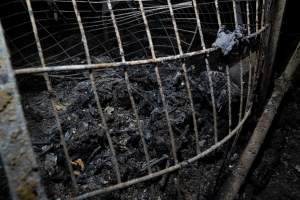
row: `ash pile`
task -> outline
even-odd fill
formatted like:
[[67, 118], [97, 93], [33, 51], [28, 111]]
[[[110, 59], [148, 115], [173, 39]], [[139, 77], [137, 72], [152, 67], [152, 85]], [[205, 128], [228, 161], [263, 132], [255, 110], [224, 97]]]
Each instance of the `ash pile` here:
[[[108, 143], [100, 116], [98, 112], [90, 82], [83, 73], [80, 74], [50, 75], [56, 97], [55, 107], [58, 112], [77, 182], [81, 193], [87, 192], [112, 185], [117, 183]], [[60, 140], [59, 131], [50, 106], [49, 94], [40, 76], [33, 76], [29, 79], [20, 79], [20, 88], [23, 105], [34, 148], [37, 153], [48, 195], [54, 199], [59, 198], [67, 198], [71, 193], [70, 177]], [[96, 87], [116, 153], [122, 181], [126, 181], [147, 175], [147, 165], [140, 136], [137, 129], [137, 122], [130, 101], [124, 76], [124, 69], [119, 68], [96, 71]], [[159, 171], [175, 164], [171, 154], [171, 142], [153, 64], [128, 68], [129, 80], [150, 156], [150, 164], [153, 171]], [[141, 183], [116, 193], [111, 193], [104, 195], [103, 199], [174, 199], [180, 195], [185, 198], [200, 199], [208, 199], [213, 195], [213, 191], [222, 162], [225, 150], [221, 149], [203, 160], [175, 173], [165, 175], [147, 182]], [[159, 68], [172, 126], [175, 135], [176, 151], [180, 162], [196, 155], [196, 144], [193, 126], [192, 114], [180, 61], [159, 64]], [[199, 132], [199, 142], [200, 150], [204, 151], [214, 144], [214, 126], [208, 78], [205, 69], [204, 58], [194, 64], [187, 64]], [[228, 99], [225, 66], [219, 63], [216, 55], [212, 54], [210, 58], [212, 62], [212, 77], [216, 100], [219, 140], [228, 134]], [[232, 89], [232, 105], [234, 126], [237, 122], [240, 94], [239, 79], [232, 77], [231, 85]], [[235, 74], [240, 66], [231, 66], [231, 74]], [[110, 60], [113, 58], [100, 56], [96, 60]], [[174, 176], [179, 180], [176, 187], [174, 187]]]

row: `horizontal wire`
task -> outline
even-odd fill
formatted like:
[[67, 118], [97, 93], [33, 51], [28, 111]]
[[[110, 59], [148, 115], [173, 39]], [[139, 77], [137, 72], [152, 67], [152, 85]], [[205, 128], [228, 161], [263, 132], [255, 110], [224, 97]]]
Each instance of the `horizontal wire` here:
[[[206, 48], [208, 49], [181, 54], [183, 55], [178, 55], [162, 57], [151, 59], [140, 60], [134, 61], [121, 62], [105, 63], [92, 64], [72, 65], [64, 65], [60, 66], [44, 67], [45, 68], [37, 67], [29, 68], [17, 69], [15, 70], [15, 74], [27, 74], [36, 73], [61, 71], [76, 70], [80, 70], [97, 69], [113, 67], [128, 66], [133, 66], [147, 64], [161, 63], [162, 62], [181, 59], [190, 57], [203, 54], [206, 54], [217, 50], [217, 48]], [[249, 35], [244, 39], [248, 38], [255, 37], [265, 30], [267, 26], [258, 31]]]

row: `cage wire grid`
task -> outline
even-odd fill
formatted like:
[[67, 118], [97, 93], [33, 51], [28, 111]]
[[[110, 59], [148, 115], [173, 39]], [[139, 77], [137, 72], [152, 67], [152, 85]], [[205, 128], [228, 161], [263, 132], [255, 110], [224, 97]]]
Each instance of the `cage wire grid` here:
[[[258, 79], [260, 70], [257, 62], [252, 61], [257, 58], [252, 51], [248, 52], [246, 58], [238, 60], [240, 67], [240, 103], [238, 113], [238, 124], [233, 124], [233, 119], [231, 82], [229, 72], [231, 67], [225, 66], [228, 109], [228, 133], [224, 138], [219, 138], [218, 129], [218, 109], [216, 102], [213, 74], [210, 57], [212, 53], [219, 51], [219, 47], [210, 47], [220, 28], [225, 25], [233, 30], [244, 24], [247, 33], [242, 40], [256, 39], [264, 33], [268, 26], [265, 18], [271, 1], [243, 0], [172, 1], [168, 0], [164, 1], [140, 0], [131, 1], [111, 0], [104, 1], [84, 0], [55, 0], [51, 1], [33, 0], [24, 1], [10, 1], [1, 5], [2, 9], [14, 3], [22, 4], [29, 18], [6, 28], [4, 32], [16, 34], [11, 38], [7, 38], [8, 45], [12, 49], [11, 56], [15, 75], [25, 75], [41, 74], [44, 78], [51, 103], [51, 110], [54, 116], [67, 166], [71, 179], [74, 199], [84, 199], [110, 192], [153, 179], [184, 167], [210, 154], [219, 148], [233, 137], [235, 143], [242, 127], [250, 115], [253, 104], [254, 92]], [[78, 185], [61, 122], [60, 113], [56, 105], [57, 100], [51, 77], [76, 78], [89, 79], [100, 120], [99, 128], [104, 130], [116, 179], [116, 184], [83, 193]], [[123, 70], [123, 74], [133, 114], [136, 122], [135, 126], [142, 146], [147, 168], [147, 175], [123, 181], [111, 132], [97, 89], [96, 81], [101, 78], [98, 72], [107, 68], [119, 68]], [[139, 113], [132, 89], [132, 85], [128, 71], [131, 67], [149, 65], [154, 65], [155, 78], [159, 88], [159, 93], [169, 135], [171, 150], [170, 154], [174, 164], [158, 171], [153, 171], [151, 164], [151, 159]], [[176, 150], [176, 138], [160, 72], [162, 64], [173, 61], [179, 61], [192, 119], [193, 127], [195, 156], [184, 160], [179, 160]], [[198, 56], [203, 59], [208, 78], [208, 88], [212, 107], [211, 111], [213, 115], [213, 130], [214, 144], [202, 151], [199, 145], [199, 127], [193, 97], [186, 59]], [[2, 21], [9, 20], [14, 20], [24, 14], [22, 10], [1, 16]], [[80, 32], [77, 44], [65, 44], [65, 40], [73, 32]], [[109, 56], [111, 60], [95, 60], [95, 52], [100, 50], [102, 57]], [[243, 74], [243, 65], [249, 66], [247, 80]], [[162, 55], [157, 52], [162, 48], [168, 49], [169, 55]], [[66, 37], [58, 37], [60, 27], [64, 29]], [[23, 33], [15, 33], [20, 26], [25, 28]], [[76, 48], [82, 49], [79, 53], [69, 53]], [[102, 33], [101, 40], [92, 33]], [[25, 44], [18, 44], [25, 38], [29, 38]], [[28, 49], [36, 49], [35, 53], [29, 53]], [[163, 32], [166, 36], [156, 34], [158, 31]], [[58, 26], [58, 28], [51, 28], [51, 23]], [[97, 45], [90, 45], [93, 41], [97, 41]], [[81, 57], [84, 59], [79, 61], [74, 58]], [[59, 27], [60, 22], [65, 26]], [[162, 40], [168, 43], [163, 45]], [[44, 5], [38, 8], [38, 4]], [[243, 87], [246, 81], [247, 87]], [[155, 23], [160, 25], [154, 27]], [[139, 54], [143, 56], [133, 56]]]

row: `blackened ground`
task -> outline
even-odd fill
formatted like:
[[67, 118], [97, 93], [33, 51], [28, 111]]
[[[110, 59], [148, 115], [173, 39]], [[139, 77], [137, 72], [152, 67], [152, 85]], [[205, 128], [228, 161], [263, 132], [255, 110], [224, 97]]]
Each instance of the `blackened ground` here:
[[[84, 75], [65, 74], [65, 76], [52, 75], [51, 78], [56, 96], [55, 106], [59, 113], [64, 135], [75, 171], [77, 180], [81, 193], [86, 192], [116, 184], [116, 179], [104, 130], [101, 124], [101, 119], [96, 109], [96, 105], [90, 83]], [[19, 84], [25, 115], [35, 151], [38, 155], [41, 172], [48, 195], [50, 199], [67, 198], [70, 194], [71, 184], [62, 149], [59, 144], [59, 132], [52, 113], [49, 98], [42, 77], [37, 75], [29, 78], [19, 77]], [[130, 180], [147, 174], [146, 162], [140, 137], [136, 128], [136, 121], [131, 107], [122, 68], [105, 70], [96, 72], [96, 87], [107, 121], [116, 152], [121, 174], [122, 181]], [[147, 182], [139, 184], [123, 190], [104, 195], [102, 199], [213, 199], [214, 188], [223, 159], [224, 150], [220, 149], [205, 159], [193, 164], [178, 172], [163, 176]], [[151, 159], [153, 171], [158, 171], [174, 164], [171, 154], [171, 143], [153, 65], [135, 67], [128, 69], [131, 86]], [[176, 149], [179, 161], [183, 161], [196, 155], [195, 149], [196, 143], [193, 130], [192, 116], [180, 63], [176, 62], [160, 64], [160, 72], [172, 125], [176, 139]], [[197, 66], [193, 67], [189, 65], [188, 68], [199, 129], [199, 144], [202, 151], [214, 144], [212, 111], [209, 96], [199, 88], [203, 80], [199, 79], [204, 67]], [[228, 132], [228, 118], [226, 110], [226, 102], [225, 102], [218, 114], [218, 121], [219, 139], [223, 138]], [[237, 95], [233, 99], [234, 105], [238, 106]], [[176, 184], [174, 178], [178, 179]], [[218, 81], [213, 79], [214, 83]], [[84, 167], [80, 166], [82, 162]]]
[[[279, 200], [295, 200], [300, 199], [300, 119], [300, 86], [299, 81], [297, 82], [285, 98], [280, 110], [280, 112], [276, 119], [263, 147], [262, 152], [260, 156], [252, 170], [239, 199], [246, 200], [262, 200], [266, 199]], [[299, 73], [297, 75], [299, 78]]]

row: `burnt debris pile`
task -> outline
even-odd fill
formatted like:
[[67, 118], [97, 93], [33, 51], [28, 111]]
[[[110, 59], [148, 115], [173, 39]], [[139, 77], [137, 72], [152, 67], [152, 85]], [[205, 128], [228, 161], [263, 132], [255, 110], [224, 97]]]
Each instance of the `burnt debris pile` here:
[[[101, 119], [96, 104], [90, 81], [83, 75], [68, 74], [51, 76], [56, 97], [55, 107], [59, 114], [65, 139], [72, 162], [77, 181], [82, 191], [89, 191], [116, 183], [111, 154]], [[188, 69], [199, 131], [199, 141], [195, 141], [195, 136], [193, 127], [192, 114], [180, 61], [161, 64], [159, 68], [171, 123], [175, 135], [176, 151], [180, 162], [196, 155], [196, 142], [198, 142], [202, 152], [214, 144], [213, 116], [207, 74], [201, 66], [189, 65]], [[124, 68], [96, 71], [96, 87], [116, 153], [122, 181], [130, 180], [147, 174], [147, 165], [140, 136], [138, 132], [136, 119], [133, 112], [124, 76]], [[23, 104], [29, 129], [32, 135], [33, 145], [41, 162], [41, 171], [44, 177], [50, 193], [55, 196], [66, 196], [70, 182], [64, 155], [60, 144], [59, 131], [50, 107], [49, 95], [39, 76], [35, 75], [31, 77], [29, 82], [24, 79], [20, 79]], [[144, 136], [150, 155], [150, 164], [154, 172], [175, 164], [171, 153], [171, 144], [170, 137], [153, 65], [142, 66], [127, 68], [132, 92], [140, 119]], [[220, 139], [228, 134], [228, 107], [225, 72], [213, 71], [212, 76], [218, 110], [218, 130]], [[204, 170], [216, 174], [221, 160], [220, 154], [216, 157], [209, 161], [207, 166], [193, 165], [189, 170], [199, 170], [196, 184], [204, 184], [201, 179], [207, 177], [209, 184], [213, 184], [216, 177], [211, 174], [201, 174]], [[232, 108], [237, 109], [239, 102], [239, 86], [232, 81]], [[161, 183], [160, 187], [156, 184], [155, 188], [161, 192], [157, 194], [176, 195], [176, 191], [166, 189], [166, 183]], [[135, 194], [141, 187], [130, 188], [122, 198], [128, 197]], [[206, 195], [211, 191], [206, 182], [202, 191]], [[190, 171], [182, 170], [182, 179], [186, 179]], [[151, 182], [161, 182], [164, 178], [159, 178]], [[192, 193], [198, 194], [196, 185]], [[112, 194], [116, 199], [120, 198], [119, 194]], [[31, 90], [25, 89], [31, 86]], [[232, 116], [234, 120], [238, 116]]]

